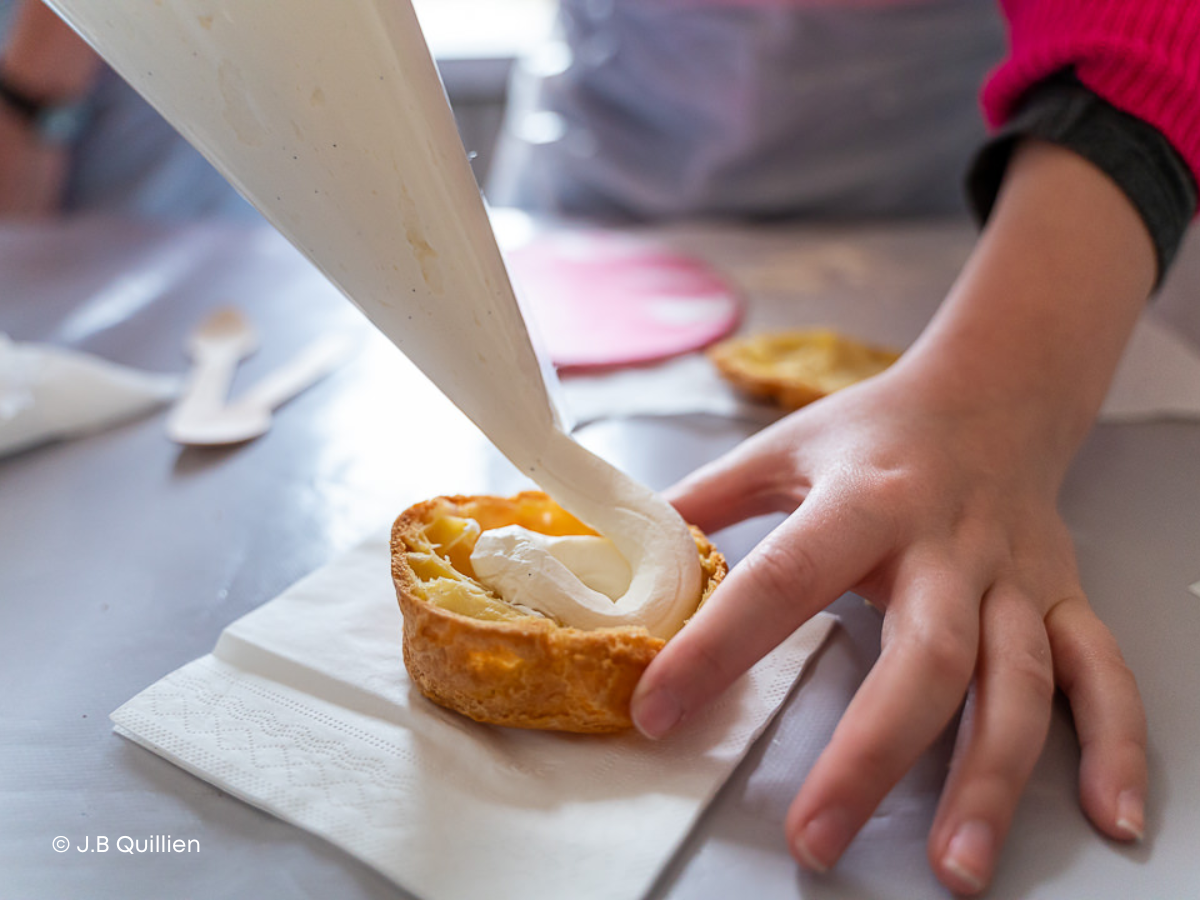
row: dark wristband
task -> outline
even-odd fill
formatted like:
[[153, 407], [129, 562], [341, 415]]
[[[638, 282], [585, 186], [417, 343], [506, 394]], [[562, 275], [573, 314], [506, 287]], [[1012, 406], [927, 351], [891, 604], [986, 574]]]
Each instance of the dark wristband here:
[[20, 117], [37, 135], [42, 142], [53, 145], [68, 144], [77, 137], [83, 126], [85, 102], [79, 101], [57, 102], [41, 100], [14, 85], [4, 75], [0, 67], [0, 101]]
[[1168, 271], [1197, 207], [1197, 184], [1188, 166], [1166, 137], [1153, 126], [1114, 107], [1079, 82], [1069, 70], [1045, 80], [1031, 90], [1012, 119], [977, 153], [966, 179], [967, 198], [980, 222], [986, 222], [998, 194], [1013, 150], [1021, 138], [1034, 137], [1066, 147], [1093, 163], [1113, 180], [1128, 197], [1144, 221], [1155, 247], [1158, 287]]

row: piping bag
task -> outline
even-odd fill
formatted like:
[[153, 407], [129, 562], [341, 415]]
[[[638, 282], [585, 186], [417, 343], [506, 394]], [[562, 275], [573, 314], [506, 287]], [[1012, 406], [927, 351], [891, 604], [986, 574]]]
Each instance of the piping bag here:
[[683, 621], [650, 622], [665, 596], [699, 594], [699, 566], [687, 527], [665, 500], [577, 444], [567, 433], [552, 395], [558, 380], [531, 340], [439, 78], [409, 0], [49, 0], [49, 4], [72, 26], [487, 435], [502, 453], [568, 510], [613, 540], [634, 571], [626, 595], [593, 610], [590, 625], [644, 623], [654, 634], [672, 631]]

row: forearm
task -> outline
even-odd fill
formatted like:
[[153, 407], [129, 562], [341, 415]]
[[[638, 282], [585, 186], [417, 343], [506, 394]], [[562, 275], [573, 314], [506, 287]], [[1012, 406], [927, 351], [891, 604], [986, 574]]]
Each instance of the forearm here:
[[0, 69], [11, 83], [33, 96], [46, 101], [62, 101], [76, 99], [88, 90], [100, 64], [98, 57], [60, 18], [40, 2], [26, 2], [17, 9], [8, 38], [0, 55]]
[[[6, 85], [23, 97], [40, 104], [68, 104], [82, 98], [90, 88], [100, 64], [93, 51], [53, 13], [39, 2], [26, 2], [18, 8], [6, 41], [0, 52], [0, 73]], [[58, 206], [67, 170], [67, 149], [41, 136], [26, 114], [6, 100], [0, 100], [0, 215], [39, 215], [54, 211]]]
[[1106, 175], [1072, 152], [1050, 144], [1028, 140], [1015, 154], [993, 213], [972, 256], [937, 315], [903, 361], [904, 377], [917, 379], [934, 400], [969, 415], [984, 416], [1016, 441], [1038, 441], [1059, 465], [1058, 477], [1092, 424], [1134, 324], [1155, 281], [1155, 250], [1142, 219], [1124, 194]]

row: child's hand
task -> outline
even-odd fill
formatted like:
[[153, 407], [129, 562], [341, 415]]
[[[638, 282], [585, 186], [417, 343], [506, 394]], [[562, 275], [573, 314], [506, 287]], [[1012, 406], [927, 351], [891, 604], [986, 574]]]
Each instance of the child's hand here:
[[987, 883], [1023, 788], [1043, 747], [1056, 683], [1071, 701], [1083, 749], [1081, 784], [1084, 807], [1099, 829], [1125, 841], [1140, 835], [1146, 776], [1144, 718], [1136, 685], [1110, 633], [1091, 611], [1079, 583], [1070, 537], [1055, 508], [1056, 472], [1047, 470], [1038, 436], [1003, 427], [999, 420], [967, 419], [915, 402], [913, 384], [881, 377], [795, 413], [681, 484], [671, 496], [684, 517], [708, 532], [770, 511], [795, 511], [733, 571], [693, 622], [664, 648], [639, 687], [638, 722], [651, 733], [704, 704], [802, 623], [851, 589], [885, 611], [881, 656], [789, 810], [788, 841], [799, 861], [817, 870], [833, 865], [885, 795], [941, 733], [968, 697], [954, 762], [928, 844], [931, 862], [943, 881], [959, 891], [979, 890]]
[[781, 510], [792, 514], [732, 572], [693, 621], [671, 640], [645, 673], [634, 698], [634, 719], [644, 732], [657, 736], [712, 698], [787, 635], [846, 591], [856, 591], [885, 612], [881, 653], [791, 807], [785, 827], [798, 861], [815, 870], [833, 865], [881, 800], [966, 703], [954, 759], [927, 847], [938, 878], [957, 892], [978, 892], [988, 884], [1018, 799], [1044, 744], [1056, 685], [1070, 700], [1082, 750], [1080, 782], [1083, 807], [1098, 829], [1119, 840], [1141, 837], [1147, 779], [1144, 713], [1135, 683], [1111, 635], [1091, 610], [1080, 585], [1070, 536], [1055, 507], [1062, 478], [1090, 426], [1155, 275], [1154, 247], [1139, 215], [1122, 192], [1087, 161], [1060, 147], [1030, 141], [1017, 150], [991, 220], [963, 274], [921, 339], [887, 372], [791, 415], [683, 482], [671, 496], [684, 517], [709, 532], [757, 514]]

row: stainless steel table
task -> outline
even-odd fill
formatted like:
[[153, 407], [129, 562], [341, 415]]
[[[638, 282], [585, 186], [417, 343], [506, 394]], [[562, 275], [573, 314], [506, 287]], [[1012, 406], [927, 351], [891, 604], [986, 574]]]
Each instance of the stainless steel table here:
[[[362, 349], [351, 364], [281, 410], [269, 435], [230, 449], [181, 449], [166, 441], [161, 415], [0, 461], [0, 898], [258, 897], [383, 898], [405, 894], [371, 870], [312, 836], [260, 813], [111, 733], [107, 713], [158, 678], [211, 649], [221, 629], [384, 523], [409, 503], [438, 493], [515, 490], [523, 481], [444, 400], [273, 232], [202, 225], [173, 229], [102, 220], [0, 229], [0, 329], [18, 340], [50, 340], [148, 370], [183, 371], [183, 337], [208, 309], [232, 301], [245, 309], [262, 333], [262, 348], [239, 375], [244, 385], [325, 331], [357, 334]], [[1152, 730], [1149, 835], [1145, 845], [1124, 849], [1099, 838], [1076, 809], [1075, 770], [1078, 755], [1066, 708], [1057, 710], [1048, 745], [1020, 809], [991, 897], [1184, 897], [1200, 895], [1200, 769], [1195, 748], [1200, 740], [1200, 600], [1186, 589], [1200, 578], [1200, 423], [1098, 426], [1068, 478], [1062, 504], [1077, 541], [1084, 586], [1119, 639], [1145, 693]], [[833, 607], [843, 622], [780, 716], [735, 773], [653, 891], [654, 897], [945, 897], [928, 871], [923, 844], [950, 749], [947, 741], [935, 746], [887, 799], [832, 876], [802, 875], [787, 855], [780, 825], [788, 803], [877, 652], [880, 620], [858, 600], [846, 596]], [[877, 339], [911, 339], [947, 288], [971, 241], [962, 223], [913, 224], [900, 227], [734, 229], [694, 227], [665, 232], [666, 239], [722, 267], [749, 297], [748, 326], [825, 321]], [[744, 438], [750, 426], [709, 416], [604, 421], [583, 429], [581, 440], [658, 488]], [[1163, 315], [1200, 343], [1200, 246], [1192, 245], [1159, 302]], [[199, 854], [141, 855], [53, 850], [52, 840], [124, 835], [196, 838]], [[774, 523], [764, 518], [717, 535], [733, 562]]]

